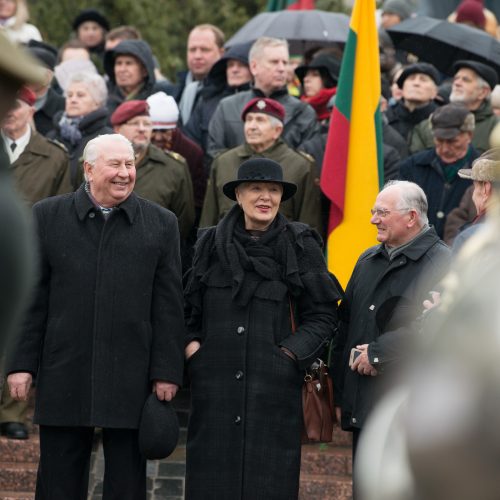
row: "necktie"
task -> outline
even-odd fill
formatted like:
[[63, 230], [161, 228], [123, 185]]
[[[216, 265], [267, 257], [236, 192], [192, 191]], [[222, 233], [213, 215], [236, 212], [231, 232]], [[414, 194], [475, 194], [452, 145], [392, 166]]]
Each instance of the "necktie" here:
[[10, 146], [11, 151], [14, 152], [17, 146], [18, 145], [14, 142], [12, 142]]

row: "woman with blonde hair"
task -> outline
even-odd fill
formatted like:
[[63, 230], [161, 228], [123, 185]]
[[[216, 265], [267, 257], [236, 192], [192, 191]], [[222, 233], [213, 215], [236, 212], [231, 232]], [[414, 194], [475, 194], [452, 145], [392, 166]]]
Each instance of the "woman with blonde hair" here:
[[29, 16], [28, 8], [25, 0], [0, 0], [0, 27], [13, 42], [20, 43], [26, 43], [32, 39], [39, 41], [43, 40], [42, 39], [40, 32], [34, 25], [27, 23]]

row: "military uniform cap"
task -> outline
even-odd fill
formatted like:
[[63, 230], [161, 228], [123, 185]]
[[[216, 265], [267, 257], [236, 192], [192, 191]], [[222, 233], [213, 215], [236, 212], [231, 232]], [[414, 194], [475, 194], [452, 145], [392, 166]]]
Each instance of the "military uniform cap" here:
[[285, 109], [279, 102], [269, 98], [254, 98], [248, 102], [243, 109], [241, 116], [242, 120], [245, 121], [246, 116], [249, 112], [258, 113], [263, 113], [268, 115], [273, 116], [279, 120], [283, 123], [285, 119]]

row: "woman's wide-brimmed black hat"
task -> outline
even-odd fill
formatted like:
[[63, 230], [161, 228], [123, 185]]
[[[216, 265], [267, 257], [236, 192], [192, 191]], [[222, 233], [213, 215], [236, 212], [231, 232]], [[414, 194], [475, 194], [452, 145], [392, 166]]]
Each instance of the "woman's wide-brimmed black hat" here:
[[283, 171], [280, 164], [270, 159], [264, 158], [252, 158], [242, 163], [238, 170], [238, 176], [236, 180], [228, 182], [223, 186], [223, 191], [226, 196], [232, 200], [236, 201], [235, 188], [239, 185], [246, 182], [271, 182], [281, 184], [283, 188], [283, 193], [281, 201], [285, 201], [293, 196], [297, 190], [296, 184], [283, 181]]
[[153, 460], [162, 459], [167, 457], [173, 452], [177, 445], [179, 434], [179, 424], [177, 415], [171, 403], [166, 401], [159, 401], [155, 393], [151, 393], [148, 397], [143, 408], [140, 422], [138, 439], [140, 452], [146, 459]]

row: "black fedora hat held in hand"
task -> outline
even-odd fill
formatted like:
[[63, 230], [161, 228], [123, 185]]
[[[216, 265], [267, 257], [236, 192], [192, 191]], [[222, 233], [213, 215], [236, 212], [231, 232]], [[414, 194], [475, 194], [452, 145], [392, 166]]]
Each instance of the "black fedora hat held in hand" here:
[[239, 185], [246, 182], [271, 182], [280, 184], [283, 188], [283, 193], [281, 201], [285, 201], [293, 196], [297, 190], [296, 184], [283, 181], [283, 171], [280, 164], [272, 160], [265, 158], [253, 158], [244, 162], [239, 166], [237, 179], [226, 183], [223, 187], [223, 191], [226, 196], [232, 200], [236, 201], [235, 188]]
[[138, 436], [140, 453], [147, 459], [150, 460], [162, 459], [168, 457], [176, 448], [179, 436], [179, 424], [176, 412], [170, 402], [158, 400], [156, 393], [151, 393], [148, 397], [144, 405], [141, 417]]

